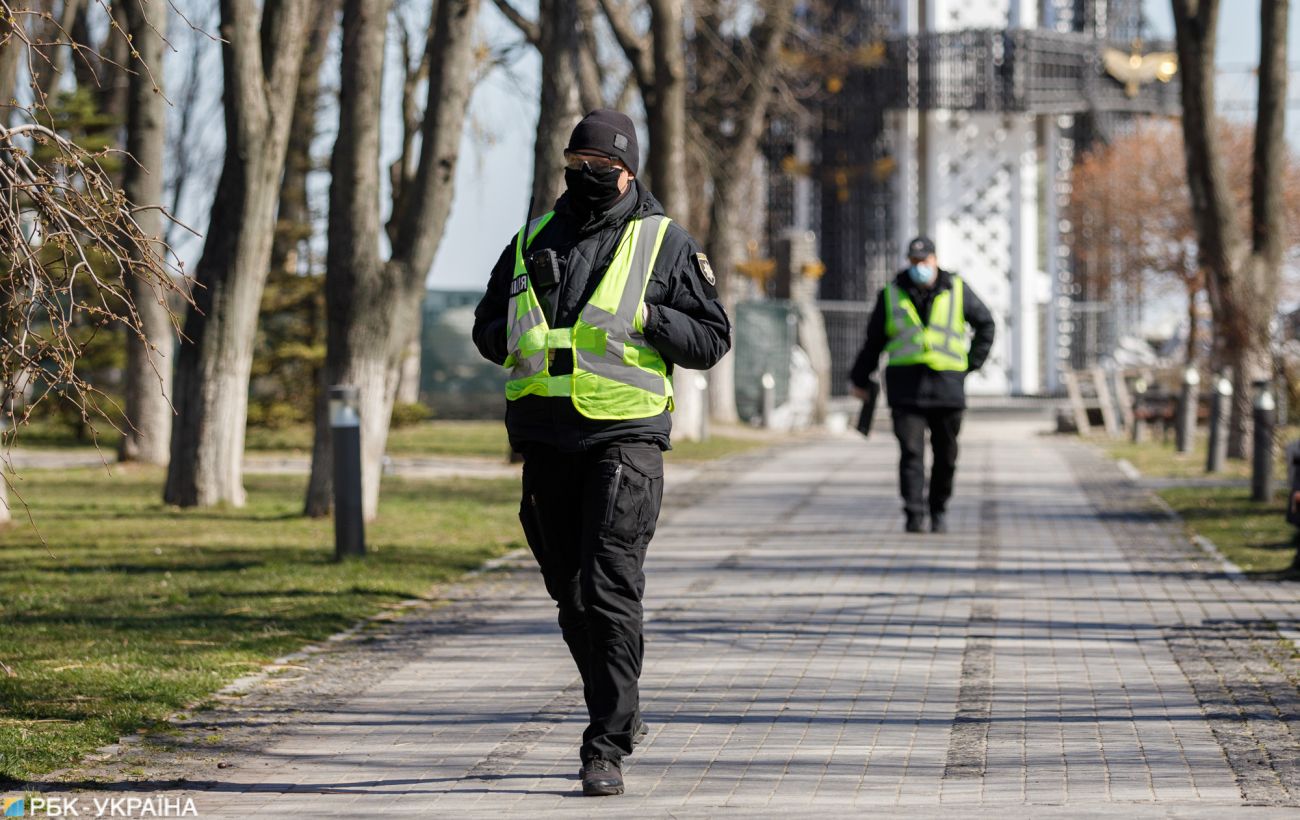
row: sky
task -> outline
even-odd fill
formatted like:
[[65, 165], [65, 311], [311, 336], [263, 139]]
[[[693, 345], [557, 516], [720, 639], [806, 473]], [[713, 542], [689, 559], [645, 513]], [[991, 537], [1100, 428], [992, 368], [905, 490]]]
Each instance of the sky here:
[[[510, 77], [497, 72], [479, 86], [471, 102], [471, 127], [464, 138], [451, 217], [429, 280], [430, 286], [441, 289], [478, 289], [484, 287], [493, 264], [523, 218], [530, 186], [533, 131], [538, 110], [535, 103], [539, 62], [532, 53], [515, 65]], [[1253, 66], [1258, 56], [1258, 3], [1251, 0], [1224, 0], [1218, 59], [1225, 70]], [[1235, 107], [1251, 104], [1253, 75], [1235, 69], [1219, 77], [1219, 102]], [[1173, 26], [1168, 0], [1145, 0], [1145, 10], [1151, 28], [1150, 39], [1172, 38]], [[487, 42], [500, 42], [513, 32], [490, 2], [483, 5], [482, 33]], [[1293, 63], [1300, 63], [1300, 14], [1291, 14], [1290, 40]], [[1300, 108], [1289, 116], [1288, 133], [1294, 145], [1300, 146]], [[1234, 110], [1234, 116], [1250, 116], [1248, 111]], [[1292, 96], [1300, 98], [1300, 88]]]

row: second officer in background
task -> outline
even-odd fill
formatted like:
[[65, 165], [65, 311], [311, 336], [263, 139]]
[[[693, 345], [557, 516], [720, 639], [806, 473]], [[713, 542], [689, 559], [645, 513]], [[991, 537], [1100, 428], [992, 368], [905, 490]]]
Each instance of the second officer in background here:
[[[899, 483], [904, 505], [906, 531], [916, 533], [924, 531], [927, 512], [932, 532], [947, 532], [946, 508], [952, 492], [958, 453], [958, 437], [966, 404], [965, 381], [968, 374], [981, 369], [994, 340], [995, 324], [991, 313], [960, 277], [938, 267], [934, 243], [926, 237], [916, 237], [908, 245], [909, 266], [881, 291], [869, 321], [866, 340], [849, 374], [855, 396], [866, 399], [872, 388], [881, 353], [889, 353], [884, 379], [896, 437], [900, 445]], [[930, 436], [934, 457], [927, 498], [924, 457], [927, 430]], [[968, 329], [973, 330], [973, 339], [968, 339]]]

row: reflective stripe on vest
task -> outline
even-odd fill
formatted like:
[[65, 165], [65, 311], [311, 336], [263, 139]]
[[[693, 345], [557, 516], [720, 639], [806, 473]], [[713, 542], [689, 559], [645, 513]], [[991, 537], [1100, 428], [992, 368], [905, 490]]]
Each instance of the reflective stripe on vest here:
[[[572, 328], [550, 328], [526, 273], [523, 253], [552, 216], [551, 212], [533, 221], [519, 232], [509, 308], [507, 400], [515, 400], [526, 395], [570, 398], [578, 412], [592, 419], [630, 419], [654, 416], [671, 407], [672, 386], [665, 361], [645, 340], [641, 326], [645, 292], [670, 219], [659, 215], [630, 221], [620, 237], [612, 260]], [[551, 376], [548, 367], [557, 350], [572, 350], [573, 373]]]
[[546, 324], [541, 305], [527, 278], [523, 255], [524, 250], [553, 216], [555, 212], [550, 212], [533, 220], [520, 230], [516, 244], [515, 263], [511, 288], [511, 296], [507, 313], [509, 320], [507, 349], [509, 354], [504, 366], [511, 370], [512, 378], [521, 378], [542, 373], [546, 366]]
[[964, 317], [964, 284], [960, 277], [953, 276], [951, 289], [936, 294], [932, 301], [928, 325], [922, 322], [914, 304], [905, 291], [891, 283], [885, 288], [886, 310], [886, 334], [889, 339], [885, 349], [889, 354], [888, 366], [925, 365], [936, 371], [965, 371], [968, 365], [967, 329]]

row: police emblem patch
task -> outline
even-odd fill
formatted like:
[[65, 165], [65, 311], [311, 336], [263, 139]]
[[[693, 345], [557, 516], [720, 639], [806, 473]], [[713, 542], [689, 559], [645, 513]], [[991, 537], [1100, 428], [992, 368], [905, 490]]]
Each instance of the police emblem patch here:
[[697, 253], [692, 256], [699, 273], [706, 282], [712, 286], [716, 286], [716, 279], [706, 255], [703, 253]]

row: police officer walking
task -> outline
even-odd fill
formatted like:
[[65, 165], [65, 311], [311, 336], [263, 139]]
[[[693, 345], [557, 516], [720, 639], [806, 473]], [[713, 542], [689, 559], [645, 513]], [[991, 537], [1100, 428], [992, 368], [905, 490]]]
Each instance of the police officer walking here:
[[[899, 477], [907, 533], [923, 533], [927, 511], [932, 532], [947, 532], [946, 507], [951, 495], [958, 453], [958, 439], [965, 402], [964, 382], [968, 373], [978, 370], [985, 362], [993, 342], [995, 326], [991, 313], [960, 277], [938, 268], [933, 241], [919, 236], [908, 244], [909, 266], [881, 291], [869, 321], [866, 340], [849, 374], [854, 395], [865, 400], [874, 384], [875, 374], [882, 351], [889, 354], [885, 383], [895, 431], [901, 450]], [[926, 429], [930, 432], [934, 457], [927, 501], [924, 462]], [[975, 331], [968, 349], [967, 326]]]
[[661, 205], [637, 178], [639, 151], [633, 122], [621, 112], [601, 109], [589, 113], [575, 128], [564, 153], [566, 189], [552, 211], [523, 226], [498, 260], [474, 317], [473, 339], [484, 357], [508, 369], [506, 424], [512, 447], [524, 456], [521, 523], [550, 595], [557, 602], [560, 630], [581, 676], [589, 717], [580, 752], [585, 795], [616, 795], [624, 792], [622, 762], [647, 730], [641, 718], [638, 684], [643, 658], [643, 564], [660, 510], [663, 480], [662, 451], [670, 447], [673, 366], [707, 370], [730, 350], [730, 322], [719, 300], [709, 263], [692, 237], [665, 214]]

